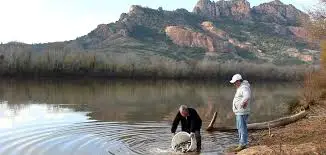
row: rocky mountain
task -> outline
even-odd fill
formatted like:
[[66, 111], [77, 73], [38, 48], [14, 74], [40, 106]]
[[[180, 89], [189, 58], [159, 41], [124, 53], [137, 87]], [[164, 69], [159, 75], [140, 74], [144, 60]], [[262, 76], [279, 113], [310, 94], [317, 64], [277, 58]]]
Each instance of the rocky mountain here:
[[[297, 9], [292, 5], [285, 5], [281, 1], [277, 0], [257, 6], [251, 7], [249, 2], [245, 0], [222, 0], [215, 2], [208, 0], [199, 0], [192, 12], [182, 9], [177, 9], [173, 11], [166, 11], [161, 8], [155, 9], [147, 8], [136, 5], [131, 6], [128, 13], [122, 13], [119, 20], [113, 23], [106, 24], [102, 24], [86, 35], [70, 41], [44, 44], [24, 45], [30, 47], [29, 50], [42, 51], [54, 48], [58, 50], [71, 51], [104, 52], [107, 54], [132, 54], [134, 58], [140, 61], [144, 61], [153, 56], [163, 57], [168, 59], [179, 60], [242, 61], [248, 61], [258, 63], [272, 63], [280, 65], [314, 63], [318, 58], [318, 53], [313, 45], [305, 38], [307, 31], [303, 28], [299, 26], [301, 19], [309, 19], [308, 15]], [[6, 52], [7, 45], [0, 45], [0, 52]]]

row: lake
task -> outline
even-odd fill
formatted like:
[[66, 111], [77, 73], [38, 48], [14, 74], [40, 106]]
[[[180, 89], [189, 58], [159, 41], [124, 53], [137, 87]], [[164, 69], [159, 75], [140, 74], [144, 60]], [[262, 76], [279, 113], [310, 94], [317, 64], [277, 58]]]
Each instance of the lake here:
[[[214, 112], [219, 112], [215, 125], [235, 125], [235, 119], [232, 109], [232, 100], [236, 89], [226, 81], [221, 83], [213, 82], [143, 81], [121, 80], [40, 80], [36, 81], [2, 80], [0, 84], [0, 155], [104, 155], [137, 154], [172, 154], [170, 147], [172, 136], [170, 132], [171, 122], [181, 104], [186, 104], [196, 109], [203, 120], [202, 135], [202, 154], [213, 155], [221, 153], [227, 147], [237, 143], [237, 133], [223, 133], [219, 132], [209, 133], [205, 130]], [[277, 83], [251, 83], [253, 94], [253, 101], [251, 106], [252, 112], [249, 119], [250, 122], [259, 122], [274, 119], [286, 115], [289, 107], [288, 102], [297, 97], [299, 88], [299, 84]]]

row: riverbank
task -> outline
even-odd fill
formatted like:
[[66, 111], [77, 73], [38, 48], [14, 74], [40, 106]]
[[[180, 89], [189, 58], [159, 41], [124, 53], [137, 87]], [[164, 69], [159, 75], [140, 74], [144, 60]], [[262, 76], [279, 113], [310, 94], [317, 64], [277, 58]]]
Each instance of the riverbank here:
[[317, 73], [309, 74], [305, 77], [304, 86], [301, 93], [302, 94], [300, 100], [292, 110], [293, 112], [301, 109], [305, 109], [309, 112], [306, 118], [300, 120], [292, 124], [281, 127], [260, 131], [255, 132], [251, 134], [251, 146], [247, 149], [240, 152], [239, 154], [285, 154], [326, 154], [326, 85], [325, 80], [326, 74], [325, 70], [322, 70]]
[[256, 131], [250, 134], [250, 140], [251, 140], [249, 148], [238, 153], [238, 154], [247, 155], [274, 154], [326, 154], [326, 107], [325, 105], [326, 101], [324, 101], [319, 104], [314, 106], [309, 109], [309, 115], [305, 118], [294, 123], [290, 124], [286, 126], [274, 128], [269, 130]]
[[61, 68], [55, 69], [42, 69], [36, 68], [32, 69], [23, 69], [7, 68], [0, 64], [0, 77], [5, 78], [40, 79], [121, 79], [144, 80], [205, 80], [214, 81], [218, 80], [220, 81], [229, 80], [230, 77], [236, 73], [240, 73], [244, 77], [253, 81], [302, 81], [306, 72], [312, 69], [308, 66], [279, 67], [268, 64], [253, 64], [244, 62], [240, 63], [235, 63], [227, 62], [229, 63], [213, 64], [202, 66], [197, 66], [173, 64], [172, 65], [171, 69], [165, 68], [160, 68], [160, 66], [153, 68], [133, 68], [131, 67], [127, 69], [117, 68], [113, 69], [105, 68], [100, 69], [90, 68], [65, 69]]

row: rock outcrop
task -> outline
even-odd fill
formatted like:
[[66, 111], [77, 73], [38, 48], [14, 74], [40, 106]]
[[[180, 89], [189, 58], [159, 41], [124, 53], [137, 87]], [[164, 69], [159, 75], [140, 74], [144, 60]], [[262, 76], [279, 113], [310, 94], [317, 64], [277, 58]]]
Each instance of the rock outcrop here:
[[98, 25], [96, 29], [93, 30], [90, 34], [100, 38], [103, 39], [107, 38], [111, 35], [115, 33], [113, 32], [112, 32], [107, 24], [101, 24], [99, 25]]
[[224, 31], [220, 29], [218, 29], [214, 26], [212, 22], [210, 22], [206, 21], [201, 24], [203, 30], [206, 31], [206, 32], [211, 34], [214, 35], [214, 36], [224, 40], [227, 40], [229, 37], [229, 35]]
[[275, 0], [273, 1], [268, 3], [264, 3], [259, 5], [252, 8], [252, 13], [254, 18], [258, 21], [272, 23], [276, 23], [286, 25], [297, 25], [300, 21], [301, 19], [305, 19], [309, 18], [308, 15], [301, 11], [297, 9], [292, 5], [287, 5], [283, 4], [280, 0]]
[[130, 15], [135, 14], [140, 15], [144, 14], [143, 7], [142, 7], [138, 5], [132, 5], [129, 9], [129, 10], [128, 14]]
[[165, 31], [167, 35], [173, 42], [174, 43], [180, 46], [191, 47], [201, 47], [205, 49], [209, 52], [224, 52], [222, 53], [235, 51], [235, 47], [243, 48], [244, 49], [249, 49], [248, 45], [243, 44], [238, 41], [238, 40], [230, 38], [230, 37], [225, 31], [218, 29], [210, 22], [205, 21], [201, 24], [202, 28], [204, 31], [203, 33], [199, 32], [196, 32], [188, 28], [187, 28], [180, 26], [170, 26], [166, 27]]
[[309, 33], [305, 28], [301, 27], [295, 27], [292, 26], [288, 27], [289, 31], [297, 38], [300, 38], [306, 40], [308, 35], [309, 35]]
[[250, 4], [248, 1], [244, 0], [236, 0], [226, 1], [222, 0], [215, 3], [210, 1], [211, 0], [199, 0], [195, 7], [194, 6], [193, 12], [202, 16], [208, 17], [214, 19], [216, 19], [222, 17], [229, 17], [235, 20], [246, 20], [251, 18], [250, 9]]
[[212, 2], [209, 0], [199, 0], [193, 10], [193, 12], [202, 16], [208, 17], [214, 19], [218, 18], [220, 17], [220, 13], [219, 8], [216, 7], [214, 2]]
[[231, 48], [227, 45], [231, 45], [236, 46], [243, 49], [248, 49], [249, 47], [250, 46], [241, 43], [236, 39], [231, 38], [229, 35], [229, 34], [222, 30], [215, 27], [212, 22], [211, 22], [206, 21], [201, 24], [202, 28], [207, 34], [208, 35], [213, 38], [215, 42], [216, 48], [220, 49], [223, 52], [228, 52], [230, 49]]
[[275, 0], [271, 2], [261, 4], [261, 5], [250, 8], [250, 3], [245, 0], [232, 0], [228, 1], [222, 0], [216, 2], [212, 2], [209, 0], [199, 0], [195, 7], [194, 6], [193, 12], [202, 16], [211, 18], [212, 19], [216, 19], [225, 17], [226, 18], [230, 18], [234, 20], [249, 20], [253, 19], [257, 21], [271, 23], [275, 23], [285, 25], [297, 25], [301, 19], [305, 19], [309, 18], [307, 14], [297, 9], [292, 5], [288, 5], [284, 4], [279, 0]]
[[165, 30], [166, 33], [174, 43], [180, 46], [193, 47], [199, 47], [207, 49], [209, 52], [213, 52], [217, 50], [216, 49], [214, 45], [214, 40], [210, 37], [202, 33], [196, 32], [194, 32], [185, 28], [181, 26], [167, 26]]

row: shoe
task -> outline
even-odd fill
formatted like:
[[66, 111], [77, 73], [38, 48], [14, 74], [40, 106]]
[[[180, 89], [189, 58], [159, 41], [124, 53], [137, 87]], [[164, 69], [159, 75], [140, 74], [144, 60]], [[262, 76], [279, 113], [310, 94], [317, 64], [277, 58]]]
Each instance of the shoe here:
[[233, 150], [239, 146], [237, 145], [233, 145], [231, 146], [230, 146], [224, 150], [224, 152], [229, 153], [235, 152]]
[[246, 149], [246, 146], [244, 145], [240, 145], [234, 149], [233, 152], [240, 152], [241, 150]]

